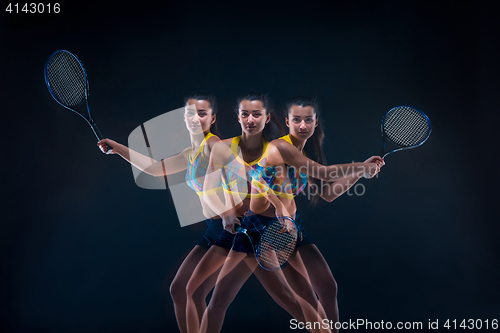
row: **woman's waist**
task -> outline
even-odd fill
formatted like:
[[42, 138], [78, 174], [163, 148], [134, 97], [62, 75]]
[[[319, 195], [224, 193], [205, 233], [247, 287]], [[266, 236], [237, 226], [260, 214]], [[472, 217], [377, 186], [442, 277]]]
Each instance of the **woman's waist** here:
[[[250, 209], [257, 214], [269, 217], [276, 217], [276, 210], [273, 204], [272, 204], [265, 198], [252, 199]], [[293, 217], [297, 209], [294, 199], [291, 199], [283, 197], [278, 197], [285, 210], [282, 214], [284, 214]]]
[[234, 215], [239, 218], [241, 217], [242, 218], [244, 217], [246, 212], [249, 210], [250, 206], [250, 200], [249, 198], [245, 198], [240, 202], [236, 204], [235, 202], [234, 207]]
[[241, 226], [248, 230], [246, 232], [259, 232], [263, 230], [268, 224], [276, 218], [275, 216], [267, 216], [259, 214], [256, 214], [249, 210], [245, 213], [244, 217], [240, 218]]
[[297, 210], [296, 204], [294, 199], [292, 199], [280, 197], [280, 201], [281, 201], [286, 211], [290, 217], [294, 218], [295, 214]]

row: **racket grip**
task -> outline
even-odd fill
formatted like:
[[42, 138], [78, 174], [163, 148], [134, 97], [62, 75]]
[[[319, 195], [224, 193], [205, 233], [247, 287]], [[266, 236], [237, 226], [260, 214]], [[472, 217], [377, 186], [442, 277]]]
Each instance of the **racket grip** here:
[[235, 224], [234, 228], [236, 232], [246, 233], [247, 231], [247, 229], [238, 224]]
[[108, 155], [112, 154], [112, 151], [113, 149], [107, 145], [106, 146], [106, 150], [105, 154]]
[[103, 152], [104, 153], [107, 155], [113, 154], [112, 153], [113, 148], [112, 148], [108, 145], [106, 144], [104, 148], [106, 149], [104, 150], [101, 149]]
[[[104, 138], [102, 134], [93, 120], [91, 118], [91, 126], [96, 136], [99, 141], [103, 140]], [[106, 149], [105, 154], [108, 155], [112, 154], [112, 150], [113, 150], [110, 146], [106, 145]], [[90, 109], [89, 112], [90, 114]]]

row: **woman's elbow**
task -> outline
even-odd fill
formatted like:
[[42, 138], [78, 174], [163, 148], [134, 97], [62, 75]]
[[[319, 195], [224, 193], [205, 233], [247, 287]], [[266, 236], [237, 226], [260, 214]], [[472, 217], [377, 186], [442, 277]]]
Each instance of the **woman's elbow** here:
[[336, 199], [338, 197], [334, 196], [336, 197], [328, 197], [324, 198], [324, 200], [330, 203]]

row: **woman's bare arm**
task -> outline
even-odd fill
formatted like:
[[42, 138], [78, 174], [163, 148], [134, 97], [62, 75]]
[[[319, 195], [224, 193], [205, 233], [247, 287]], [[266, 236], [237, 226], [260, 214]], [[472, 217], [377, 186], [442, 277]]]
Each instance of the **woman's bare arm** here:
[[293, 145], [283, 140], [274, 140], [270, 145], [269, 161], [270, 165], [278, 165], [284, 163], [293, 167], [300, 172], [312, 177], [330, 182], [339, 180], [339, 179], [353, 175], [358, 175], [362, 176], [364, 174], [369, 175], [369, 178], [373, 177], [379, 170], [377, 163], [365, 162], [357, 162], [345, 164], [340, 164], [324, 166], [306, 157]]
[[[224, 229], [232, 233], [236, 233], [235, 226], [239, 221], [236, 216], [236, 209], [235, 205], [240, 203], [233, 200], [241, 199], [234, 196], [230, 197], [230, 194], [223, 191], [222, 180], [224, 176], [223, 169], [229, 162], [231, 155], [230, 147], [227, 145], [227, 141], [219, 141], [214, 144], [211, 151], [209, 165], [205, 176], [202, 200], [207, 203], [211, 210], [223, 219], [222, 220]], [[224, 203], [221, 197], [224, 197]]]
[[202, 199], [209, 205], [212, 210], [220, 216], [223, 217], [228, 214], [228, 207], [222, 200], [219, 194], [221, 194], [223, 186], [222, 185], [223, 172], [224, 166], [228, 163], [230, 155], [230, 149], [225, 142], [218, 142], [213, 145], [213, 147], [211, 151], [209, 163], [204, 181], [203, 190], [203, 195]]
[[[344, 177], [334, 182], [329, 183], [327, 182], [321, 181], [321, 188], [319, 193], [320, 197], [326, 201], [331, 202], [342, 195], [352, 187], [361, 177], [359, 174], [354, 174], [349, 176]], [[372, 156], [363, 163], [375, 163], [381, 168], [385, 163], [383, 159], [377, 156]]]
[[133, 150], [126, 146], [110, 139], [104, 139], [98, 142], [98, 145], [104, 153], [107, 145], [112, 150], [111, 154], [117, 154], [119, 155], [128, 162], [140, 170], [150, 175], [158, 177], [176, 173], [185, 170], [187, 167], [187, 155], [189, 151], [188, 148], [178, 154], [159, 161], [151, 158]]
[[321, 198], [328, 202], [331, 202], [349, 190], [362, 176], [356, 175], [352, 175], [340, 179], [334, 182], [327, 182], [321, 181], [321, 188], [318, 194], [319, 194]]

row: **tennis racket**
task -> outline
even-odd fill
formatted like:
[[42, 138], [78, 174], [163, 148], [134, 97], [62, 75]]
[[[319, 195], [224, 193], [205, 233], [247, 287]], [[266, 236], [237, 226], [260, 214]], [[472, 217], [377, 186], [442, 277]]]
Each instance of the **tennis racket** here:
[[273, 270], [280, 269], [286, 266], [288, 260], [295, 250], [296, 248], [298, 237], [298, 230], [294, 220], [292, 218], [284, 216], [284, 217], [274, 219], [261, 230], [259, 230], [260, 236], [256, 247], [253, 243], [252, 238], [248, 233], [248, 230], [238, 225], [235, 228], [236, 231], [246, 234], [250, 241], [254, 250], [256, 259], [259, 265], [266, 270]]
[[[99, 142], [103, 137], [97, 126], [92, 118], [90, 108], [88, 104], [89, 86], [86, 73], [82, 63], [74, 54], [65, 50], [59, 50], [52, 54], [48, 59], [45, 66], [44, 75], [47, 87], [52, 97], [62, 106], [78, 114], [88, 123]], [[111, 149], [109, 146], [105, 154], [111, 153]]]
[[[407, 106], [399, 106], [393, 108], [386, 113], [382, 120], [381, 129], [383, 139], [381, 155], [383, 159], [388, 155], [395, 152], [415, 148], [420, 146], [429, 138], [431, 131], [431, 123], [427, 115], [420, 110]], [[387, 143], [393, 144], [391, 148], [386, 146]]]

